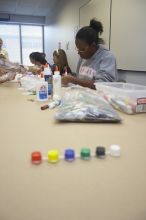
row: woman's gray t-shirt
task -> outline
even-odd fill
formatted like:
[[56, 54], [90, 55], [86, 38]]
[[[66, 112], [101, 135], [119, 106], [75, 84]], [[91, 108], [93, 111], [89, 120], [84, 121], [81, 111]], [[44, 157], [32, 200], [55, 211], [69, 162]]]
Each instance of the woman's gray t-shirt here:
[[80, 59], [77, 66], [77, 76], [79, 79], [90, 80], [94, 80], [97, 82], [108, 82], [117, 81], [118, 76], [117, 71], [116, 64], [116, 60], [112, 53], [104, 46], [103, 45], [99, 45], [99, 49], [96, 52], [92, 57], [88, 59], [84, 59], [80, 58]]

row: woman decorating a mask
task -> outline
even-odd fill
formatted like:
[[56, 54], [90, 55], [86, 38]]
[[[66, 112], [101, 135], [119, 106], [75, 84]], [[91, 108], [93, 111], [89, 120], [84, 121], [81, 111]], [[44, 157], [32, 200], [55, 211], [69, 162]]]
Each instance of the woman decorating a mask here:
[[111, 52], [102, 44], [102, 39], [98, 36], [103, 33], [103, 28], [101, 22], [97, 21], [94, 19], [92, 19], [89, 26], [86, 26], [82, 28], [77, 32], [75, 42], [80, 59], [77, 66], [77, 76], [75, 77], [69, 75], [67, 76], [63, 76], [62, 79], [62, 83], [65, 84], [71, 83], [76, 84], [94, 89], [95, 89], [94, 83], [97, 82], [110, 82], [117, 81], [117, 75], [116, 62], [115, 58]]

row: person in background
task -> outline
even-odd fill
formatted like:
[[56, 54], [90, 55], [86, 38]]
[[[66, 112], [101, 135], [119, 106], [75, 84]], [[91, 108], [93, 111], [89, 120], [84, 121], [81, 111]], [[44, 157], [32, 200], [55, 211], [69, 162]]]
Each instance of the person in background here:
[[0, 84], [6, 82], [6, 81], [10, 81], [14, 79], [17, 73], [22, 74], [22, 75], [26, 73], [27, 71], [26, 69], [17, 63], [11, 62], [3, 58], [0, 58]]
[[54, 63], [51, 68], [53, 73], [54, 73], [56, 66], [58, 67], [61, 75], [65, 75], [63, 74], [67, 73], [71, 74], [72, 72], [68, 64], [68, 62], [66, 54], [64, 50], [62, 49], [57, 49], [59, 50], [55, 50], [53, 53], [53, 59]]
[[0, 58], [2, 58], [8, 61], [9, 60], [8, 53], [5, 49], [2, 48], [3, 44], [3, 41], [1, 37], [0, 40]]
[[117, 73], [116, 62], [115, 58], [111, 52], [103, 45], [102, 40], [100, 37], [103, 31], [103, 28], [102, 23], [94, 19], [91, 19], [90, 24], [89, 26], [86, 26], [82, 28], [77, 32], [75, 42], [80, 59], [77, 66], [77, 77], [70, 76], [70, 75], [62, 77], [62, 83], [65, 85], [69, 83], [77, 84], [82, 86], [84, 87], [88, 87], [92, 89], [96, 89], [94, 83], [97, 82], [110, 82], [117, 81]]
[[32, 52], [29, 56], [31, 63], [35, 65], [33, 67], [31, 66], [28, 67], [28, 71], [30, 71], [34, 73], [34, 74], [38, 74], [42, 71], [44, 70], [44, 66], [47, 64], [49, 65], [45, 57], [46, 57], [45, 53], [37, 52]]

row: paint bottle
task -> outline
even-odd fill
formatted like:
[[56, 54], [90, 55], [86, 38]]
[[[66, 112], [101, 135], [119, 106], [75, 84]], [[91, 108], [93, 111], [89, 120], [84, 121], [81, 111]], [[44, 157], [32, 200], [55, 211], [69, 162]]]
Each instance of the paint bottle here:
[[48, 95], [51, 95], [52, 93], [52, 72], [50, 67], [49, 64], [46, 64], [44, 68], [44, 78], [47, 83], [48, 83]]
[[56, 68], [54, 72], [53, 79], [53, 99], [54, 101], [59, 100], [61, 100], [61, 76], [57, 66], [56, 67]]
[[45, 80], [42, 73], [40, 75], [40, 79], [36, 87], [37, 101], [47, 101], [48, 99], [48, 84]]

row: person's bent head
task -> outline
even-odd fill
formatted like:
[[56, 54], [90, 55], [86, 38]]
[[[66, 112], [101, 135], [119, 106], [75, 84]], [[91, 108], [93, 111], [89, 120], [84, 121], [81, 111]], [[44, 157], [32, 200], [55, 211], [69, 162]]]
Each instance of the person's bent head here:
[[59, 50], [55, 50], [53, 53], [53, 58], [54, 64], [55, 64], [60, 68], [58, 69], [63, 69], [64, 67], [68, 67], [68, 63], [66, 54], [64, 50], [62, 49], [57, 49]]
[[102, 40], [99, 36], [101, 35], [103, 31], [103, 27], [101, 22], [97, 21], [94, 19], [92, 19], [89, 26], [86, 26], [82, 28], [77, 32], [75, 42], [78, 53], [79, 54], [81, 58], [85, 59], [89, 59], [97, 50], [98, 49], [98, 45], [102, 42]]
[[48, 62], [47, 61], [45, 58], [46, 55], [44, 53], [36, 52], [32, 52], [29, 56], [31, 63], [35, 65], [42, 66], [40, 65], [44, 65]]

